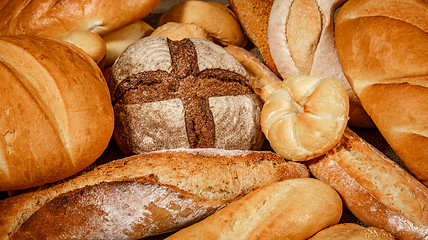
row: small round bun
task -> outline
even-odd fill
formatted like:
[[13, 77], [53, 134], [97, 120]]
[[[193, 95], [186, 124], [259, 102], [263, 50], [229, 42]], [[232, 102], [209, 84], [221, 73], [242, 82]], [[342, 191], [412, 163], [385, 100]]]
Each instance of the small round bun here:
[[158, 27], [168, 22], [191, 23], [198, 25], [205, 29], [213, 38], [216, 43], [224, 46], [229, 45], [245, 46], [248, 40], [239, 22], [232, 11], [223, 5], [215, 2], [211, 2], [194, 0], [183, 1], [173, 6], [162, 15], [158, 23]]
[[200, 38], [208, 40], [213, 41], [212, 37], [210, 36], [206, 30], [198, 25], [190, 23], [185, 23], [169, 22], [155, 29], [151, 36], [164, 36], [170, 39], [175, 41], [184, 39], [185, 38], [194, 38], [192, 37]]
[[349, 101], [347, 93], [343, 86], [333, 79], [302, 75], [285, 79], [278, 90], [271, 94], [263, 107], [261, 114], [261, 127], [272, 148], [279, 154], [288, 160], [299, 161], [306, 161], [322, 155], [335, 146], [339, 141], [347, 125], [349, 109]]

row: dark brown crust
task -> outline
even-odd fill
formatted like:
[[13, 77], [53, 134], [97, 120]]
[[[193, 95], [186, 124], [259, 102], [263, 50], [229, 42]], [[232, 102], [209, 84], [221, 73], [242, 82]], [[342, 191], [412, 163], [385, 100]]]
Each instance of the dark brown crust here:
[[254, 93], [251, 86], [245, 77], [237, 73], [231, 71], [218, 68], [212, 68], [201, 71], [199, 69], [196, 49], [191, 40], [185, 39], [178, 41], [167, 40], [168, 47], [170, 52], [172, 69], [170, 73], [163, 71], [157, 71], [141, 72], [128, 77], [118, 85], [115, 91], [114, 103], [125, 105], [130, 104], [154, 102], [173, 99], [181, 99], [184, 104], [186, 130], [190, 148], [204, 148], [215, 147], [215, 128], [213, 116], [208, 103], [209, 97], [226, 96], [231, 96]]

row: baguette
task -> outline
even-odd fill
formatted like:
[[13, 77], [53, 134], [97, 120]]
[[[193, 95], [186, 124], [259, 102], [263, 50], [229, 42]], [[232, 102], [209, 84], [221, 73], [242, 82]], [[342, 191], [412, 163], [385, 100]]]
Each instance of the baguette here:
[[182, 239], [202, 240], [233, 239], [249, 240], [282, 239], [305, 240], [322, 229], [338, 223], [342, 213], [342, 202], [336, 191], [328, 185], [318, 180], [311, 178], [299, 178], [274, 183], [254, 191], [205, 219], [187, 228], [181, 230], [167, 238], [165, 240]]
[[320, 158], [312, 160], [307, 163], [311, 173], [317, 178], [331, 185], [341, 196], [346, 207], [360, 220], [368, 226], [376, 227], [384, 229], [399, 239], [428, 239], [428, 189], [410, 174], [396, 163], [389, 159], [350, 130], [346, 129], [339, 145]]
[[355, 223], [341, 223], [343, 224], [338, 224], [324, 229], [320, 231], [315, 235], [308, 240], [393, 240], [395, 239], [392, 235], [385, 231], [385, 230], [373, 227], [366, 227], [359, 225]]
[[271, 152], [209, 149], [199, 149], [191, 150], [179, 149], [177, 150], [166, 150], [137, 155], [107, 163], [76, 177], [50, 187], [8, 198], [0, 202], [0, 239], [69, 239], [73, 238], [104, 239], [137, 239], [180, 229], [204, 218], [253, 190], [277, 181], [298, 177], [308, 177], [309, 173], [305, 165], [286, 161], [278, 155]]

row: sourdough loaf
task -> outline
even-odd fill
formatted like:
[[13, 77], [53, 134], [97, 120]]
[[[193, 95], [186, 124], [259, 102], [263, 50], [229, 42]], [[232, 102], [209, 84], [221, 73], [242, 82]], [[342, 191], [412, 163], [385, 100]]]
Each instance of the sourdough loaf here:
[[341, 196], [346, 207], [360, 220], [368, 226], [384, 229], [399, 239], [428, 239], [428, 189], [410, 174], [396, 163], [385, 156], [353, 132], [347, 128], [339, 145], [320, 158], [308, 162], [308, 166], [312, 174], [317, 178], [331, 185]]
[[371, 117], [382, 135], [411, 172], [421, 181], [428, 181], [428, 47], [428, 2], [421, 0], [387, 0], [383, 1], [369, 0], [349, 0], [340, 10], [336, 20], [336, 29], [335, 34], [338, 53], [343, 70], [364, 108]]
[[137, 239], [180, 229], [204, 218], [253, 190], [278, 181], [300, 177], [308, 177], [309, 173], [305, 165], [286, 161], [278, 155], [271, 152], [209, 149], [175, 149], [137, 155], [107, 163], [81, 175], [50, 187], [19, 195], [0, 201], [0, 239], [79, 239], [83, 238], [96, 239]]
[[117, 60], [113, 66], [109, 85], [112, 94], [116, 120], [114, 136], [119, 146], [125, 154], [140, 153], [155, 150], [175, 148], [199, 148], [250, 149], [257, 150], [261, 148], [264, 138], [259, 124], [261, 107], [260, 101], [252, 89], [248, 74], [244, 67], [230, 54], [222, 47], [208, 40], [197, 38], [188, 38], [178, 41], [173, 41], [161, 36], [151, 36], [142, 39], [129, 47]]
[[3, 82], [0, 87], [0, 191], [24, 189], [60, 180], [75, 174], [90, 165], [102, 154], [109, 142], [113, 132], [114, 118], [108, 87], [101, 71], [85, 52], [71, 44], [65, 42], [33, 36], [12, 36], [8, 37], [0, 37], [0, 77]]

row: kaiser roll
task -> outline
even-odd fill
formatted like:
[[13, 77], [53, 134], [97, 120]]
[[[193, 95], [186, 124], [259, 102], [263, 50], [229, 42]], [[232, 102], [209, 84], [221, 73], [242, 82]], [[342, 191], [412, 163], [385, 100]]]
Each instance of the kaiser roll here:
[[113, 98], [116, 124], [114, 134], [115, 140], [126, 155], [162, 149], [181, 148], [260, 149], [264, 139], [260, 126], [260, 118], [261, 104], [257, 96], [252, 89], [248, 74], [243, 66], [229, 53], [222, 47], [208, 40], [197, 38], [188, 38], [178, 41], [174, 41], [162, 36], [151, 36], [142, 39], [131, 45], [119, 57], [113, 66], [109, 84]]
[[101, 71], [88, 55], [74, 45], [59, 41], [32, 36], [11, 36], [9, 37], [0, 37], [0, 77], [2, 81], [0, 88], [0, 191], [24, 189], [64, 179], [82, 170], [95, 161], [107, 147], [113, 131], [114, 116], [107, 85]]
[[364, 108], [370, 116], [383, 136], [411, 172], [421, 181], [428, 181], [428, 37], [428, 2], [421, 0], [350, 0], [340, 9], [336, 21], [335, 39], [339, 57], [343, 70]]

